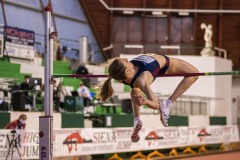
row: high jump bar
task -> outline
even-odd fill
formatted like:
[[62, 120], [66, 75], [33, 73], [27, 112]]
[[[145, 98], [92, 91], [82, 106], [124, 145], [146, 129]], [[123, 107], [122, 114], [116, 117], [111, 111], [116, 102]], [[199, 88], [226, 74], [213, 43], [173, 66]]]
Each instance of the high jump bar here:
[[[236, 71], [220, 72], [209, 72], [193, 73], [187, 73], [171, 74], [160, 74], [156, 76], [158, 77], [181, 77], [198, 76], [212, 76], [229, 75], [240, 75], [240, 70], [238, 70]], [[108, 75], [100, 75], [84, 74], [56, 74], [52, 75], [52, 78], [69, 77], [74, 78], [104, 78], [110, 76]]]

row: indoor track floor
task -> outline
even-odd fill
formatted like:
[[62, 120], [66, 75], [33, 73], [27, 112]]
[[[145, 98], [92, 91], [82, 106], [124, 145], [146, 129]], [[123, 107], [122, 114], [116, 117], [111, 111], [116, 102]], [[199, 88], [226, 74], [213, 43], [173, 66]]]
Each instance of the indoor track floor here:
[[191, 157], [179, 158], [181, 160], [240, 160], [240, 150], [232, 152], [224, 152], [217, 154], [204, 155]]

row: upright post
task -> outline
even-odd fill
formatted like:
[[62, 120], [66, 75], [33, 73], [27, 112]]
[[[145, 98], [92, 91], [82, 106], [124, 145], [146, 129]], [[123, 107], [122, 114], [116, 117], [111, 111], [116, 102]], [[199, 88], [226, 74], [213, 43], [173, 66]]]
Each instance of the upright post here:
[[45, 84], [44, 91], [44, 111], [45, 115], [39, 117], [39, 159], [42, 160], [52, 160], [53, 158], [53, 124], [52, 126], [53, 120], [53, 86], [51, 76], [53, 73], [53, 61], [52, 63], [53, 57], [53, 38], [52, 33], [53, 35], [53, 29], [51, 26], [51, 11], [50, 2], [47, 7], [45, 9], [45, 44], [44, 57], [45, 63], [44, 80]]
[[80, 36], [80, 42], [79, 40], [80, 45], [79, 54], [79, 61], [80, 65], [86, 64], [88, 61], [88, 38], [86, 36], [82, 36], [81, 38]]

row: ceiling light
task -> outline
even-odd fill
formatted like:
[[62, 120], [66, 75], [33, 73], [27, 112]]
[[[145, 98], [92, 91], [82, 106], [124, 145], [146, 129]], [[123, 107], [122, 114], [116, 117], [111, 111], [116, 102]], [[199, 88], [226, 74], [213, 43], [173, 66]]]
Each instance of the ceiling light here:
[[181, 16], [189, 16], [189, 12], [179, 12], [178, 15]]
[[154, 11], [153, 10], [152, 15], [163, 15], [163, 12], [159, 11]]
[[124, 10], [123, 13], [124, 14], [133, 14], [135, 12], [133, 11]]

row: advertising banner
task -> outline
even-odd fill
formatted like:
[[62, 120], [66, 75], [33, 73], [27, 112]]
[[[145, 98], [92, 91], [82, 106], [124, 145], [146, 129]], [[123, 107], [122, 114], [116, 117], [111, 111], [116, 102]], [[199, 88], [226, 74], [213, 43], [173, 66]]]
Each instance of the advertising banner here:
[[24, 59], [33, 60], [35, 56], [35, 51], [33, 47], [31, 46], [26, 46], [12, 43], [6, 42], [5, 49], [6, 49], [5, 51], [5, 55], [7, 55], [11, 57], [21, 58]]
[[[136, 143], [131, 143], [131, 136], [132, 128], [90, 128], [68, 129], [54, 130], [53, 137], [53, 153], [54, 157], [63, 157], [87, 155], [115, 153], [137, 151], [172, 148], [192, 146], [201, 146], [201, 145], [225, 143], [239, 142], [239, 135], [237, 126], [208, 126], [204, 127], [178, 127], [156, 128], [143, 128], [140, 132], [141, 139]], [[19, 159], [18, 149], [22, 159], [39, 159], [39, 136], [38, 131], [31, 130], [19, 131], [13, 136], [10, 130], [0, 130], [0, 159], [13, 155], [17, 159]], [[15, 147], [11, 148], [9, 147], [13, 139], [16, 143]]]
[[30, 46], [34, 46], [35, 38], [35, 33], [33, 31], [17, 28], [15, 27], [5, 26], [5, 36], [6, 36], [5, 38], [6, 42], [14, 43], [17, 44]]

